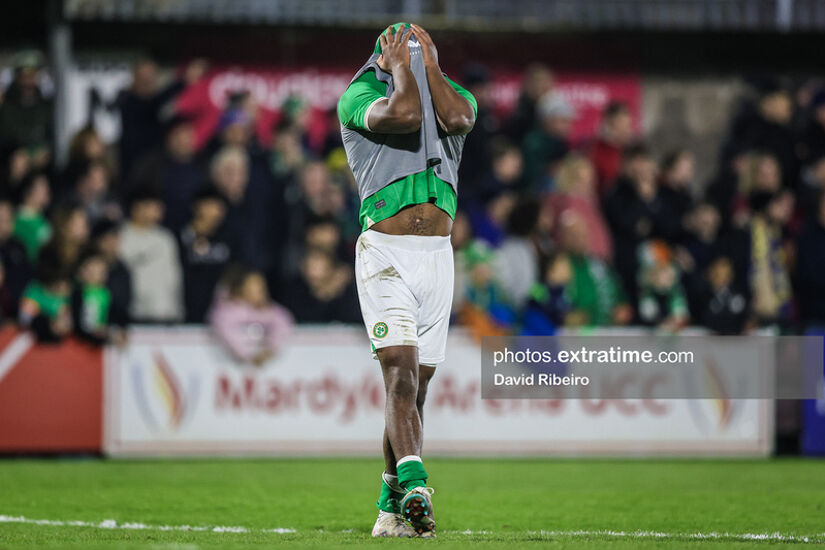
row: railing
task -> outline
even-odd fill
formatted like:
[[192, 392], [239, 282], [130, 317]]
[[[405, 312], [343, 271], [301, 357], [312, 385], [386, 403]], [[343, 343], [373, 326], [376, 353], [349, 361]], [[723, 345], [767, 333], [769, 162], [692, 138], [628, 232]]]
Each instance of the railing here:
[[821, 0], [454, 0], [64, 0], [64, 16], [71, 21], [107, 20], [112, 21], [173, 23], [196, 22], [246, 24], [372, 26], [400, 19], [416, 19], [430, 26], [485, 30], [544, 30], [559, 29], [585, 31], [659, 30], [780, 32], [825, 30], [825, 1]]

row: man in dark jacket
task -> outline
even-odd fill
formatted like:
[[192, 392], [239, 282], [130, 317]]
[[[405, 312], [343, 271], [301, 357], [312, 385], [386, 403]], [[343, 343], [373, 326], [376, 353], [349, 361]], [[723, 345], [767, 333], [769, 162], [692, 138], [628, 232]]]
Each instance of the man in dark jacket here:
[[185, 316], [186, 323], [203, 323], [212, 300], [218, 281], [231, 259], [231, 245], [222, 235], [221, 228], [227, 211], [225, 199], [215, 189], [205, 189], [198, 194], [192, 205], [192, 215], [190, 220], [180, 231], [178, 235], [181, 263], [183, 271]]
[[722, 155], [723, 164], [729, 162], [732, 157], [732, 151], [743, 147], [750, 150], [755, 150], [771, 153], [778, 161], [781, 167], [783, 185], [793, 187], [796, 183], [797, 176], [796, 172], [797, 166], [794, 137], [790, 125], [793, 112], [793, 102], [789, 93], [776, 81], [758, 83], [759, 98], [755, 105], [746, 105], [733, 121], [728, 141], [723, 148]]
[[14, 79], [5, 93], [0, 109], [0, 144], [5, 151], [20, 147], [27, 149], [35, 164], [42, 165], [48, 161], [52, 139], [52, 102], [42, 96], [39, 86], [39, 70], [42, 63], [42, 57], [36, 50], [19, 53], [16, 62]]
[[817, 206], [798, 240], [797, 259], [797, 278], [796, 285], [801, 319], [806, 327], [825, 327], [825, 267], [825, 192], [821, 192], [818, 197]]
[[825, 88], [817, 91], [812, 98], [810, 106], [811, 116], [802, 130], [797, 140], [796, 149], [798, 160], [801, 166], [807, 166], [817, 159], [825, 156]]
[[175, 116], [165, 124], [165, 138], [164, 145], [144, 157], [138, 164], [130, 177], [130, 189], [145, 186], [151, 186], [163, 200], [165, 208], [164, 225], [176, 234], [188, 220], [192, 201], [198, 192], [206, 185], [207, 179], [202, 167], [195, 157], [195, 131], [191, 120], [183, 116]]
[[680, 226], [679, 221], [674, 219], [662, 198], [657, 179], [657, 165], [645, 147], [639, 144], [626, 152], [623, 173], [605, 201], [605, 213], [614, 236], [615, 258], [615, 266], [621, 277], [626, 291], [634, 304], [637, 296], [638, 245], [647, 240], [657, 238], [671, 243]]
[[138, 160], [163, 140], [163, 129], [160, 114], [163, 107], [183, 91], [187, 85], [195, 82], [204, 74], [206, 66], [202, 60], [193, 61], [186, 69], [184, 79], [177, 79], [159, 90], [158, 85], [158, 68], [152, 60], [144, 59], [135, 64], [133, 71], [133, 81], [131, 86], [121, 92], [114, 105], [120, 110], [121, 124], [120, 159], [120, 172], [127, 176]]
[[0, 264], [2, 264], [3, 278], [0, 287], [0, 314], [4, 318], [16, 318], [18, 314], [18, 305], [24, 289], [29, 281], [31, 274], [31, 269], [24, 245], [13, 235], [14, 223], [14, 211], [12, 203], [2, 198], [0, 202]]

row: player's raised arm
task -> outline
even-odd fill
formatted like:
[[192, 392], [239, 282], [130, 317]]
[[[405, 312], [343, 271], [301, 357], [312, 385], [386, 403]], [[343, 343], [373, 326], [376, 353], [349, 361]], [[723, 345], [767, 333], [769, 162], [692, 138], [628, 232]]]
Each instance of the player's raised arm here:
[[399, 134], [416, 132], [421, 126], [422, 113], [418, 87], [410, 67], [410, 53], [408, 43], [408, 37], [411, 31], [407, 31], [403, 28], [394, 33], [391, 26], [379, 38], [382, 53], [377, 62], [381, 69], [392, 74], [394, 89], [390, 97], [375, 103], [371, 108], [368, 115], [368, 125], [370, 130], [376, 133]]
[[455, 89], [443, 74], [438, 63], [438, 53], [433, 41], [428, 33], [420, 25], [412, 24], [413, 32], [421, 45], [428, 82], [439, 123], [448, 135], [459, 135], [468, 133], [472, 128], [475, 122], [475, 110], [472, 104]]

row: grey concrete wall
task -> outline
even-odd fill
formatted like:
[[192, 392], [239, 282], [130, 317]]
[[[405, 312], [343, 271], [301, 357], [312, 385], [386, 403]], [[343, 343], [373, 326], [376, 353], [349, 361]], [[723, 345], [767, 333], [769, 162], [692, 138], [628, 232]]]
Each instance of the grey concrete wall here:
[[700, 192], [716, 171], [718, 154], [733, 115], [737, 108], [743, 89], [742, 81], [735, 77], [711, 77], [707, 78], [646, 76], [643, 80], [643, 128], [649, 144], [658, 159], [675, 148], [686, 147], [693, 151], [697, 159], [696, 193]]

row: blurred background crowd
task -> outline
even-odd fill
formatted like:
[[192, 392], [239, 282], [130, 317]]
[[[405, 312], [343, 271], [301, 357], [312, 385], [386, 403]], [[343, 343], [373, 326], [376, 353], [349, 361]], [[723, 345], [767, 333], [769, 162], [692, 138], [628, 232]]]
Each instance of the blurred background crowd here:
[[[57, 341], [73, 333], [91, 342], [123, 341], [129, 324], [209, 323], [240, 360], [263, 362], [287, 336], [292, 323], [361, 322], [352, 266], [360, 201], [343, 151], [335, 108], [319, 114], [299, 92], [288, 96], [261, 135], [261, 111], [252, 93], [241, 87], [230, 91], [210, 134], [198, 137], [199, 115], [179, 108], [178, 99], [210, 72], [209, 62], [200, 58], [165, 72], [150, 58], [134, 61], [129, 82], [103, 107], [119, 119], [120, 136], [106, 143], [93, 119], [72, 134], [65, 162], [55, 162], [54, 117], [46, 59], [40, 51], [26, 49], [12, 56], [0, 104], [0, 315], [33, 330], [42, 341]], [[725, 134], [714, 166], [699, 166], [693, 142], [654, 148], [626, 103], [608, 97], [593, 135], [573, 136], [572, 127], [580, 113], [558, 87], [552, 66], [525, 63], [516, 105], [506, 113], [495, 107], [490, 69], [482, 63], [453, 58], [453, 77], [473, 93], [480, 105], [475, 128], [467, 138], [460, 173], [459, 205], [452, 236], [456, 265], [453, 321], [481, 334], [551, 334], [561, 327], [639, 325], [670, 331], [698, 325], [718, 334], [738, 334], [764, 326], [793, 334], [825, 324], [825, 86], [813, 79], [750, 78], [724, 117]]]

